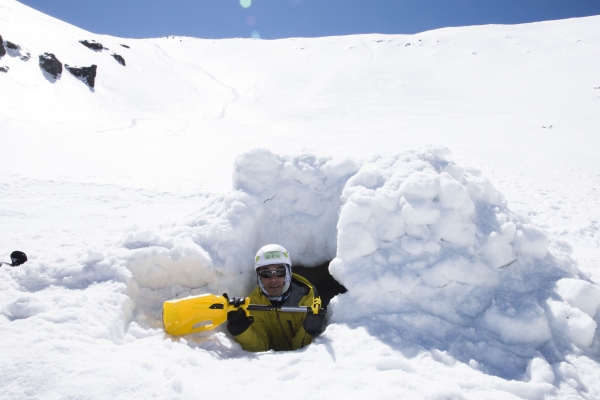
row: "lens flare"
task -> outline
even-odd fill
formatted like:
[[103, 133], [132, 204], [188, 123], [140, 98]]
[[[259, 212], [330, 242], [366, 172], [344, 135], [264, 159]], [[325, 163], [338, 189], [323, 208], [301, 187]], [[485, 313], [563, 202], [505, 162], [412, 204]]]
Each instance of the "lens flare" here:
[[252, 0], [240, 0], [240, 5], [244, 8], [249, 8], [251, 6]]
[[254, 39], [260, 39], [260, 35], [258, 31], [254, 30], [251, 33], [251, 37]]
[[253, 16], [248, 16], [246, 19], [247, 24], [249, 27], [253, 27], [256, 23], [256, 18]]

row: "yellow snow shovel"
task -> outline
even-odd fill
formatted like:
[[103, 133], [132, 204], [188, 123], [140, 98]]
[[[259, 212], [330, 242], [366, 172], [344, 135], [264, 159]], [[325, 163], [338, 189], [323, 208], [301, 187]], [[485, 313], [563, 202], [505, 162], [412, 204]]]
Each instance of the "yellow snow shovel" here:
[[227, 313], [241, 308], [245, 310], [247, 316], [250, 316], [250, 311], [267, 311], [301, 313], [319, 313], [321, 309], [321, 297], [316, 297], [311, 307], [303, 306], [283, 307], [249, 304], [250, 298], [229, 298], [226, 294], [222, 295], [205, 294], [176, 300], [165, 301], [163, 305], [162, 319], [166, 332], [175, 336], [179, 336], [197, 332], [212, 330], [227, 320]]

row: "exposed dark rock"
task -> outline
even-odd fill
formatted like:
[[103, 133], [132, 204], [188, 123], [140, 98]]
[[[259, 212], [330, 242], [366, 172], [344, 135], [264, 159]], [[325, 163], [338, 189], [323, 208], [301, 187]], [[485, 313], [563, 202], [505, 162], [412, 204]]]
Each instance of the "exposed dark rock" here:
[[5, 67], [0, 67], [0, 72], [4, 72], [5, 73], [9, 71], [7, 70], [11, 69], [7, 66], [3, 66]]
[[120, 44], [121, 46], [129, 49], [131, 47], [129, 46], [124, 44]]
[[123, 57], [115, 53], [113, 53], [112, 56], [114, 59], [122, 65], [124, 66], [126, 65], [125, 61]]
[[103, 46], [101, 43], [97, 42], [94, 40], [89, 41], [87, 40], [80, 40], [79, 42], [85, 46], [93, 50], [98, 51], [99, 51], [105, 48]]
[[97, 67], [96, 65], [92, 65], [89, 67], [72, 67], [66, 64], [65, 67], [70, 73], [79, 78], [86, 83], [92, 88], [94, 87]]
[[62, 73], [62, 63], [56, 58], [54, 54], [50, 53], [45, 53], [39, 56], [39, 64], [41, 68], [52, 76], [57, 80]]
[[[28, 61], [30, 58], [30, 53], [26, 52], [18, 45], [9, 41], [3, 42], [0, 35], [0, 57], [1, 57], [7, 54], [12, 57], [18, 57], [24, 61]], [[6, 47], [4, 47], [4, 42]]]
[[2, 36], [0, 34], [0, 58], [6, 54], [6, 49], [4, 48]]

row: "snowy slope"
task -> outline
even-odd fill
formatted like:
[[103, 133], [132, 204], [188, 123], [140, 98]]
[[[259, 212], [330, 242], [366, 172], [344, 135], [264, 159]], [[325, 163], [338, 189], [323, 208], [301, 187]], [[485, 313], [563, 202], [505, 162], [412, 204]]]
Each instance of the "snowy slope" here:
[[[600, 297], [599, 164], [595, 154], [598, 148], [600, 85], [594, 66], [600, 61], [600, 17], [522, 25], [451, 28], [411, 35], [374, 35], [269, 41], [178, 38], [135, 40], [91, 34], [10, 0], [0, 0], [0, 35], [23, 49], [0, 58], [8, 73], [0, 73], [0, 141], [4, 150], [0, 174], [2, 259], [16, 248], [27, 252], [31, 261], [21, 268], [0, 268], [0, 354], [7, 354], [0, 375], [5, 398], [114, 397], [161, 397], [190, 398], [224, 395], [264, 398], [264, 375], [272, 389], [297, 399], [314, 393], [325, 397], [490, 398], [598, 397]], [[251, 287], [251, 255], [266, 242], [282, 242], [300, 264], [311, 266], [334, 259], [330, 270], [350, 291], [332, 301], [328, 331], [308, 348], [292, 353], [251, 355], [242, 351], [223, 329], [179, 339], [165, 336], [158, 321], [162, 300], [208, 292], [242, 295]], [[99, 67], [93, 91], [66, 70], [54, 83], [42, 74], [36, 57], [50, 51], [65, 64]], [[96, 40], [109, 49], [94, 52], [77, 41]], [[115, 62], [111, 53], [123, 55], [127, 66]]]

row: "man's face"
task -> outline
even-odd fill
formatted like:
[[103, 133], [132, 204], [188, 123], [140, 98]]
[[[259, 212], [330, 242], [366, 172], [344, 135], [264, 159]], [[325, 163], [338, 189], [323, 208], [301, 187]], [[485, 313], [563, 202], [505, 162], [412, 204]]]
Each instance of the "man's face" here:
[[[282, 294], [283, 287], [285, 279], [285, 273], [282, 277], [277, 277], [273, 272], [270, 277], [264, 277], [260, 274], [260, 278], [265, 289], [270, 296], [278, 296]], [[275, 271], [283, 269], [285, 272], [285, 264], [275, 264], [273, 265], [264, 266], [259, 268], [259, 275], [261, 271]]]

